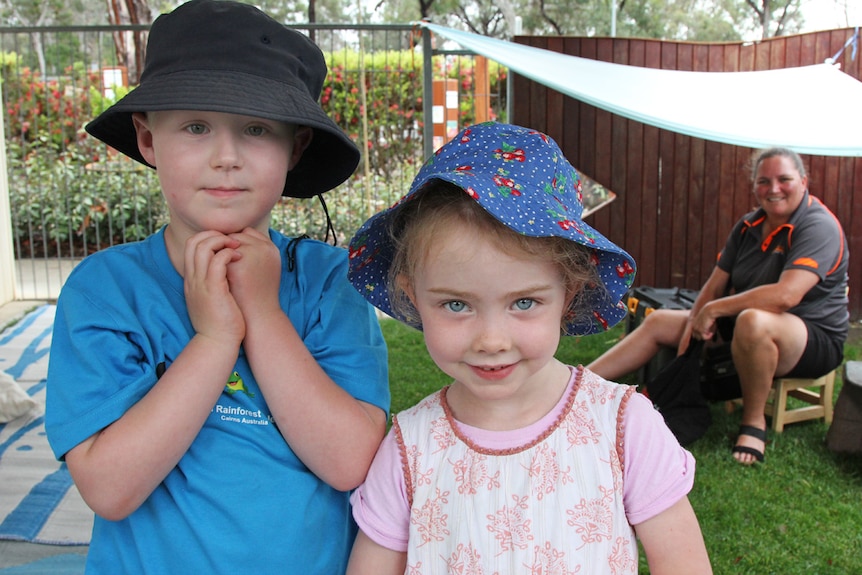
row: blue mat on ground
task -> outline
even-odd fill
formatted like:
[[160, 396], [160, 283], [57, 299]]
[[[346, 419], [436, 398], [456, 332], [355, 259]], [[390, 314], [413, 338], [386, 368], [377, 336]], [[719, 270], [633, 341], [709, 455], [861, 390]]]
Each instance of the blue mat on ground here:
[[[73, 483], [65, 465], [55, 459], [47, 441], [44, 427], [43, 408], [35, 412], [0, 424], [0, 539], [59, 545], [80, 545], [89, 543], [93, 521], [93, 514], [83, 501]], [[36, 309], [0, 334], [0, 369], [12, 377], [39, 405], [44, 406], [47, 368], [55, 306], [45, 305]]]
[[62, 554], [49, 557], [25, 564], [6, 568], [0, 570], [0, 574], [5, 575], [79, 575], [84, 573], [86, 560], [86, 556], [75, 554]]

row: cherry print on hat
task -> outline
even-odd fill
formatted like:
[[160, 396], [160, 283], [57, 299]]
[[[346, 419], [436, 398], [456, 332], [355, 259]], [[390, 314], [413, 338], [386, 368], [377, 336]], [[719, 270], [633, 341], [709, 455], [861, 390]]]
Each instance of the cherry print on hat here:
[[393, 253], [389, 230], [394, 213], [432, 180], [442, 180], [460, 187], [494, 217], [511, 229], [521, 234], [538, 237], [559, 236], [593, 249], [593, 261], [603, 285], [588, 288], [589, 315], [566, 318], [564, 330], [567, 335], [586, 335], [605, 331], [625, 317], [627, 309], [621, 301], [634, 281], [636, 266], [631, 256], [582, 220], [583, 209], [580, 176], [551, 138], [538, 131], [514, 125], [490, 122], [466, 128], [426, 160], [406, 195], [391, 207], [371, 217], [356, 233], [350, 243], [350, 279], [355, 288], [378, 309], [418, 329], [422, 327], [415, 318], [406, 318], [395, 314], [391, 308], [387, 287], [388, 275]]

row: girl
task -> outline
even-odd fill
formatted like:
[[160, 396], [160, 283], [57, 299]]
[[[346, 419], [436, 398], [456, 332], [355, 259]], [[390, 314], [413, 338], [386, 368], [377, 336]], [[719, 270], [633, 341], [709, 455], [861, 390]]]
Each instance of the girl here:
[[626, 315], [620, 300], [634, 279], [633, 258], [582, 221], [579, 176], [553, 141], [541, 133], [511, 125], [488, 123], [465, 129], [425, 164], [402, 202], [368, 220], [351, 241], [351, 282], [367, 299], [387, 314], [424, 331], [427, 348], [434, 361], [454, 382], [396, 417], [363, 485], [352, 495], [353, 511], [361, 530], [352, 552], [348, 574], [495, 573], [637, 573], [639, 537], [653, 575], [712, 573], [699, 526], [687, 497], [694, 480], [694, 459], [675, 439], [647, 399], [628, 387], [606, 381], [581, 367], [569, 367], [554, 358], [561, 334], [582, 335], [604, 331]]

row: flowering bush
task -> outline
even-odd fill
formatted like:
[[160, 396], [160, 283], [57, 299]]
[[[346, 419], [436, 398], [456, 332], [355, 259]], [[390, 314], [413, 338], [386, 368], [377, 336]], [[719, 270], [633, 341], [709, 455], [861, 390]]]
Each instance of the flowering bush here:
[[409, 53], [390, 51], [377, 52], [364, 57], [360, 64], [358, 53], [339, 51], [327, 56], [329, 72], [320, 100], [323, 108], [355, 142], [359, 142], [365, 157], [355, 177], [359, 178], [373, 175], [385, 176], [393, 163], [400, 164], [420, 161], [422, 156], [422, 58], [413, 58]]
[[3, 89], [5, 98], [7, 137], [34, 144], [41, 148], [49, 147], [56, 151], [62, 151], [83, 136], [79, 128], [89, 113], [89, 86], [99, 80], [96, 74], [84, 72], [82, 63], [66, 68], [66, 76], [61, 79], [44, 80], [39, 74], [25, 67], [14, 69], [18, 72], [7, 74], [5, 68], [11, 68], [18, 61], [15, 53], [3, 57], [4, 75]]

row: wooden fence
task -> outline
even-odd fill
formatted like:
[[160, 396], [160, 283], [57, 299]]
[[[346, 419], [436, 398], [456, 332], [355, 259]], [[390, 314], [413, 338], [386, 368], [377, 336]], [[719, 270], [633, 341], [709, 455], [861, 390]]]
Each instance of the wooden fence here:
[[[638, 262], [637, 285], [699, 289], [708, 276], [734, 222], [754, 205], [747, 165], [754, 149], [713, 142], [678, 134], [624, 118], [566, 96], [515, 74], [513, 78], [513, 122], [545, 131], [558, 142], [569, 159], [579, 169], [616, 193], [618, 200], [591, 216], [591, 225], [628, 250]], [[744, 71], [773, 69], [820, 63], [836, 54], [853, 34], [852, 28], [769, 39], [754, 43], [707, 44], [623, 38], [517, 37], [519, 43], [591, 59], [643, 67], [697, 71]], [[851, 158], [802, 155], [809, 172], [809, 189], [839, 217], [848, 238], [850, 253], [850, 311], [853, 322], [862, 318], [862, 158]], [[751, 94], [751, 104], [769, 115], [769, 99], [792, 96], [793, 85], [776, 85], [770, 94]], [[862, 52], [853, 60], [851, 46], [837, 60], [847, 74], [862, 80]], [[785, 120], [806, 129], [805, 109]], [[861, 103], [846, 114], [862, 114]], [[823, 104], [829, 106], [829, 93], [823, 94]]]

